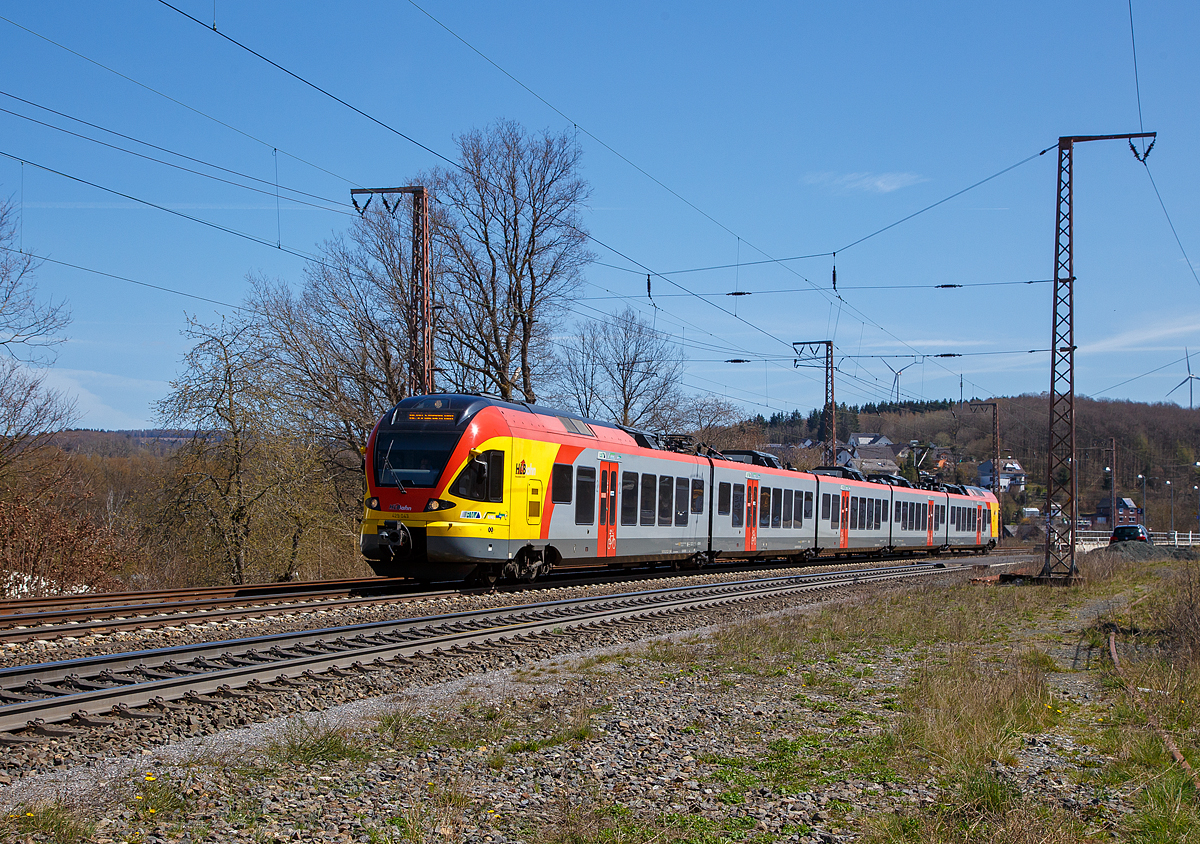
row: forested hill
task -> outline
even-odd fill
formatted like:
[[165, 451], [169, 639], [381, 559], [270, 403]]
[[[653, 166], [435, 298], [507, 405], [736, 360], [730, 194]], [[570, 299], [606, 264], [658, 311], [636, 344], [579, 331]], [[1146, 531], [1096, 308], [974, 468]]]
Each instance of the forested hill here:
[[[1126, 401], [1099, 400], [1076, 398], [1076, 432], [1082, 487], [1103, 481], [1105, 467], [1111, 464], [1111, 440], [1116, 437], [1118, 486], [1122, 492], [1140, 492], [1139, 473], [1153, 479], [1150, 487], [1170, 478], [1175, 484], [1194, 478], [1193, 466], [1200, 446], [1200, 412], [1168, 403], [1150, 404]], [[976, 462], [990, 459], [992, 423], [991, 408], [971, 409], [970, 402], [936, 401], [900, 405], [839, 406], [838, 429], [839, 441], [854, 432], [879, 432], [898, 444], [916, 440], [954, 449], [961, 461]], [[1045, 394], [998, 398], [1002, 456], [1016, 456], [1034, 482], [1044, 474], [1048, 435], [1048, 401]], [[819, 439], [819, 412], [778, 414], [768, 419], [758, 417], [768, 442], [789, 444], [808, 437]], [[1186, 491], [1193, 497], [1190, 482]]]

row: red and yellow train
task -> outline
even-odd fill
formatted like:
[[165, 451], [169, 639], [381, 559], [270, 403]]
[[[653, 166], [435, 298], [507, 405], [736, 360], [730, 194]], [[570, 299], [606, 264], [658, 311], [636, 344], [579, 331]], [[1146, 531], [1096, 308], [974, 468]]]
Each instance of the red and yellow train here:
[[946, 551], [984, 551], [994, 546], [999, 528], [999, 506], [991, 492], [975, 487], [913, 488], [899, 479], [870, 483], [843, 469], [791, 470], [771, 455], [752, 451], [702, 453], [672, 449], [653, 435], [553, 409], [471, 395], [441, 394], [406, 398], [379, 421], [366, 448], [367, 497], [361, 537], [361, 550], [377, 574], [431, 580], [533, 579], [552, 570], [656, 565], [701, 565], [720, 559], [811, 559], [895, 550], [934, 554]]

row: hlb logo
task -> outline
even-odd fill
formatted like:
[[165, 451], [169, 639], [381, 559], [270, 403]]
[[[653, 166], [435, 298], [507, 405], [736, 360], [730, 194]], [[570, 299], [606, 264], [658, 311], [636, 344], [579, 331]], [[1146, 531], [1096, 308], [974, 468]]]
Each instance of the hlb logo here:
[[523, 460], [516, 464], [515, 469], [516, 475], [521, 476], [527, 475], [532, 476], [536, 474], [536, 468], [527, 464], [524, 460]]

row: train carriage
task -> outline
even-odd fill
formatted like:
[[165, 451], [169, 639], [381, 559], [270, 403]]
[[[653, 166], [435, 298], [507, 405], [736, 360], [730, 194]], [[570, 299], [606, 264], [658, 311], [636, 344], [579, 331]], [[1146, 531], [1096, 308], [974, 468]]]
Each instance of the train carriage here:
[[871, 482], [818, 469], [817, 474], [786, 469], [771, 455], [747, 450], [720, 453], [670, 447], [652, 435], [549, 408], [476, 396], [448, 394], [405, 398], [375, 426], [364, 452], [368, 484], [361, 538], [362, 552], [378, 574], [430, 580], [515, 578], [530, 580], [554, 568], [631, 567], [651, 564], [700, 565], [717, 559], [802, 558], [900, 549], [932, 553], [948, 548], [981, 550], [994, 544], [998, 514], [992, 494], [976, 488], [924, 490]]

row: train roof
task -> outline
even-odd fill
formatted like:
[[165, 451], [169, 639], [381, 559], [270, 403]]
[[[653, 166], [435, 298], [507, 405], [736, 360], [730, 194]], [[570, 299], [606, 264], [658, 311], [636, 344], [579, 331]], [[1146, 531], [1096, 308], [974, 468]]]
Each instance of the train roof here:
[[622, 426], [584, 417], [573, 412], [520, 401], [516, 402], [506, 401], [497, 397], [479, 394], [442, 393], [408, 397], [400, 401], [381, 421], [384, 428], [412, 422], [452, 422], [458, 426], [464, 425], [485, 408], [494, 407], [548, 417], [576, 420], [590, 425], [612, 430], [620, 430]]

